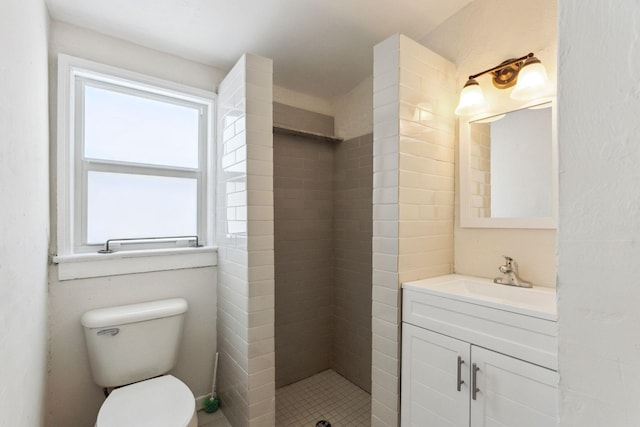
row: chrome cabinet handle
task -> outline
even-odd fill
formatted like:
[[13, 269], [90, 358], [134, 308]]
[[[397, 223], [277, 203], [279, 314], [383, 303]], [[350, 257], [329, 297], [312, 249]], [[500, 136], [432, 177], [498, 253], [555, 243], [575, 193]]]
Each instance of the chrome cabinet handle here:
[[476, 400], [476, 395], [479, 390], [477, 387], [477, 372], [481, 369], [475, 364], [476, 363], [472, 364], [472, 400]]
[[462, 360], [461, 356], [458, 356], [457, 361], [457, 392], [461, 391], [461, 385], [465, 383], [464, 382], [461, 377], [462, 366], [465, 362]]

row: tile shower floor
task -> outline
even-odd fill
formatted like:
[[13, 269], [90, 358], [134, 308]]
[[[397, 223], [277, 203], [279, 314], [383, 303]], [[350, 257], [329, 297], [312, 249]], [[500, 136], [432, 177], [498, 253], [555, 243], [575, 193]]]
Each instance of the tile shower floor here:
[[357, 427], [370, 425], [371, 395], [344, 378], [333, 370], [327, 370], [313, 376], [289, 385], [276, 389], [276, 427], [315, 427], [318, 420], [326, 420], [330, 422], [332, 427]]

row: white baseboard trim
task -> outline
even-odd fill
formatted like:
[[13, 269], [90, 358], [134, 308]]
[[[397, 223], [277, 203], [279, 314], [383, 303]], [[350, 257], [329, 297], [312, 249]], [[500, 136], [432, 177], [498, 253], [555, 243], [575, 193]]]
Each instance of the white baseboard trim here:
[[204, 403], [207, 398], [209, 398], [210, 394], [206, 394], [206, 395], [196, 397], [195, 401], [196, 403], [196, 411], [204, 409]]

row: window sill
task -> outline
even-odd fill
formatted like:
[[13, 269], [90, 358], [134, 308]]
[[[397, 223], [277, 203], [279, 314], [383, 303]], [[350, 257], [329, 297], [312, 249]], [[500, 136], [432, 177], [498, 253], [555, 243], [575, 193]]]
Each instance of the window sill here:
[[53, 263], [58, 264], [58, 281], [78, 279], [160, 271], [215, 266], [217, 262], [217, 247], [204, 247], [202, 248], [179, 248], [115, 252], [110, 254], [101, 254], [95, 253], [54, 256]]

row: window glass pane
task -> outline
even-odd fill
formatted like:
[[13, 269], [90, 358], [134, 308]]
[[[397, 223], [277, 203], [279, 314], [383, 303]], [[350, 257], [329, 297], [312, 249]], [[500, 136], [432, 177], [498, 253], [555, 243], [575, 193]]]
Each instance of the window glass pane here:
[[103, 244], [107, 239], [146, 237], [159, 237], [193, 235], [197, 235], [197, 179], [100, 172], [89, 171], [87, 185], [87, 244]]
[[85, 139], [84, 156], [89, 158], [181, 167], [198, 168], [199, 109], [94, 87], [87, 85], [85, 89], [85, 125], [84, 133]]

